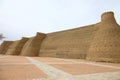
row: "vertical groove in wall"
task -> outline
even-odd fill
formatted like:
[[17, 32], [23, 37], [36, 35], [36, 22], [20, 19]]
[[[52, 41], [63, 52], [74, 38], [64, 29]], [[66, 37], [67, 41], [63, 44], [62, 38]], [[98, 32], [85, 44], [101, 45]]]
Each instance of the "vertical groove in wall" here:
[[41, 33], [37, 33], [37, 35], [36, 36], [29, 39], [24, 46], [22, 50], [20, 55], [27, 56], [37, 56], [39, 52], [41, 44], [43, 40], [46, 36], [46, 34]]
[[5, 41], [1, 44], [0, 49], [0, 54], [5, 54], [9, 48], [9, 46], [14, 42], [12, 41]]
[[8, 55], [19, 55], [24, 45], [28, 39], [28, 38], [23, 37], [21, 40], [14, 41], [10, 46], [6, 53]]

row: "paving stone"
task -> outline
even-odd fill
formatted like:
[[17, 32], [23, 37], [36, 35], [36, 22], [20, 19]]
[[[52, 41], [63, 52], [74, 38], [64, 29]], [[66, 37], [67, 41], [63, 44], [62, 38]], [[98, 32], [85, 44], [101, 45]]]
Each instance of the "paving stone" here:
[[78, 59], [63, 59], [59, 58], [41, 57], [32, 57], [14, 56], [8, 56], [0, 55], [0, 80], [120, 80], [120, 64], [116, 63], [112, 63], [96, 62], [91, 62], [86, 60]]
[[5, 57], [4, 55], [4, 58], [0, 58], [0, 63], [25, 63], [30, 61], [26, 59], [26, 58], [18, 56], [11, 56]]
[[89, 74], [97, 73], [110, 72], [120, 71], [120, 69], [115, 69], [109, 68], [98, 66], [86, 64], [73, 64], [75, 65], [71, 64], [50, 64], [53, 66], [64, 71], [72, 74], [75, 75]]
[[33, 65], [8, 65], [10, 66], [6, 65], [8, 66], [0, 66], [0, 80], [30, 80], [40, 78], [46, 78], [47, 76], [39, 69], [35, 66]]

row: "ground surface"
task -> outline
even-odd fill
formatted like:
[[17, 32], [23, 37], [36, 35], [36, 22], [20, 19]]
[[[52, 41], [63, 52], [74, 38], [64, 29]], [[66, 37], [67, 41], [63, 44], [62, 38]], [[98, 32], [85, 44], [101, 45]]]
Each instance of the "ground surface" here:
[[83, 60], [79, 59], [64, 59], [58, 58], [40, 57], [31, 57], [13, 56], [6, 56], [0, 55], [0, 80], [120, 80], [120, 64], [114, 63], [115, 64], [111, 63], [93, 62]]

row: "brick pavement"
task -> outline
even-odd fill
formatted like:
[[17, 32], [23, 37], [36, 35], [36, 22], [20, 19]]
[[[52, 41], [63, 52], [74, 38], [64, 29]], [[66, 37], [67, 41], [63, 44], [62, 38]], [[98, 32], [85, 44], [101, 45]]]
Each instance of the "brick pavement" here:
[[84, 60], [78, 59], [64, 59], [58, 58], [40, 57], [32, 57], [14, 56], [8, 56], [0, 55], [0, 80], [120, 80], [120, 64], [118, 63], [112, 63], [96, 62], [92, 62]]

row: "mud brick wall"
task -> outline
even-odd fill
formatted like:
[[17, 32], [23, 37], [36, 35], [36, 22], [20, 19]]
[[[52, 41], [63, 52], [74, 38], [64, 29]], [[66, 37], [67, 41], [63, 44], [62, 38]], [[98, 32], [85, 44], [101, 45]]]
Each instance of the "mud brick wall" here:
[[[32, 56], [49, 57], [68, 58], [74, 58], [85, 59], [93, 61], [97, 61], [114, 62], [120, 62], [120, 27], [116, 22], [115, 18], [114, 17], [114, 13], [112, 12], [105, 12], [107, 13], [103, 13], [101, 17], [101, 22], [94, 24], [73, 29], [62, 31], [51, 33], [45, 34], [41, 33], [37, 33], [37, 35], [36, 36], [31, 38], [27, 41], [23, 47], [24, 48], [20, 47], [23, 43], [19, 40], [12, 43], [8, 51], [7, 48], [7, 47], [3, 47], [2, 49], [2, 46], [6, 45], [6, 43], [2, 44], [0, 50], [0, 51], [4, 51], [4, 48], [5, 48], [5, 52], [7, 49], [7, 54], [17, 55], [19, 54], [25, 56]], [[4, 53], [2, 52], [0, 52], [0, 53]], [[19, 52], [21, 53], [18, 53]]]
[[24, 37], [20, 40], [14, 41], [10, 46], [6, 53], [8, 55], [19, 55], [20, 54], [23, 47], [26, 42], [29, 38], [26, 38]]
[[80, 58], [85, 59], [86, 57], [86, 55], [90, 46], [90, 44], [93, 39], [95, 32], [99, 29], [93, 25], [89, 25], [87, 26], [86, 26], [79, 28], [68, 30], [63, 31], [59, 32], [52, 33], [48, 34], [47, 35], [43, 42], [42, 41], [41, 47], [39, 52], [39, 56], [53, 57], [66, 58]]
[[29, 39], [25, 44], [22, 50], [20, 55], [25, 56], [38, 56], [40, 47], [43, 40], [46, 36], [46, 34], [41, 33], [37, 33], [37, 35], [36, 36]]
[[87, 60], [99, 61], [112, 62], [120, 62], [120, 27], [116, 22], [114, 16], [115, 15], [111, 12], [107, 13], [105, 13], [102, 15], [102, 19], [101, 23], [100, 23], [97, 25], [95, 25], [99, 27], [99, 29], [96, 34], [93, 40], [89, 49], [88, 55], [87, 56]]
[[5, 41], [1, 44], [0, 49], [0, 54], [5, 54], [9, 48], [9, 46], [14, 42], [12, 41]]

